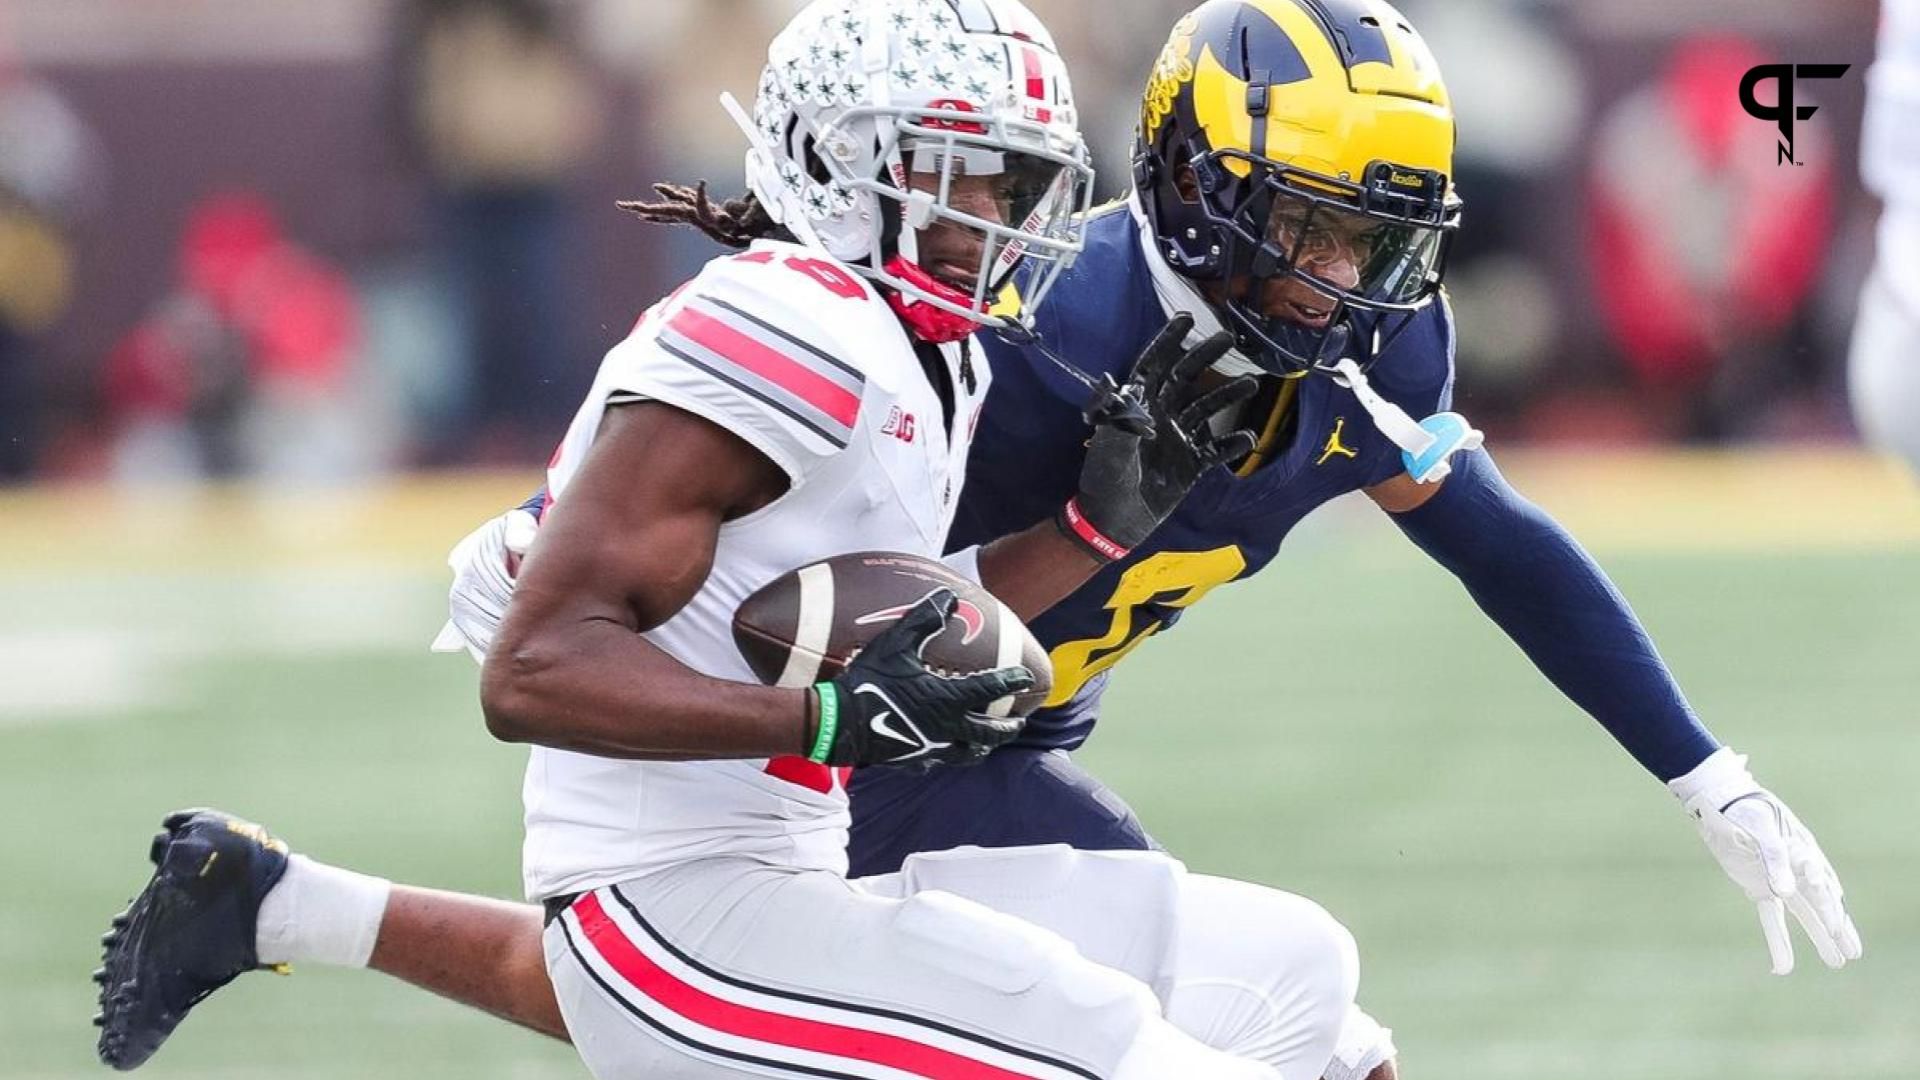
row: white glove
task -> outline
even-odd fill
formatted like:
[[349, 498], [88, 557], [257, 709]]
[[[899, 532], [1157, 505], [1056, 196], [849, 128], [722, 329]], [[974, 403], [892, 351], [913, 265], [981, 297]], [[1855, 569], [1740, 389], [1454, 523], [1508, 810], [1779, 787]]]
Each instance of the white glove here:
[[1323, 1074], [1323, 1080], [1367, 1080], [1379, 1073], [1386, 1064], [1397, 1057], [1391, 1029], [1384, 1027], [1357, 1006], [1349, 1006], [1348, 1015], [1340, 1033], [1334, 1054]]
[[529, 511], [517, 509], [485, 523], [455, 546], [447, 559], [455, 577], [449, 593], [449, 620], [431, 646], [435, 652], [467, 651], [477, 661], [483, 661], [493, 637], [505, 615], [520, 562], [537, 535], [538, 523]]
[[1756, 904], [1775, 975], [1791, 973], [1795, 960], [1785, 916], [1791, 910], [1825, 963], [1835, 969], [1862, 956], [1862, 940], [1843, 903], [1843, 890], [1832, 867], [1814, 837], [1786, 805], [1772, 793], [1760, 787], [1746, 768], [1746, 757], [1723, 747], [1687, 774], [1667, 784], [1695, 820], [1705, 843], [1724, 871]]

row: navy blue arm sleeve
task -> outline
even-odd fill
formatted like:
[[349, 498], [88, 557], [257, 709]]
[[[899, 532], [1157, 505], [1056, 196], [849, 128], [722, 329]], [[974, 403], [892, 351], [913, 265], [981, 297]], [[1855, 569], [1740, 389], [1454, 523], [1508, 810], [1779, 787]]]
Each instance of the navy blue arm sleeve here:
[[1663, 782], [1685, 774], [1719, 747], [1704, 729], [1624, 597], [1568, 532], [1510, 486], [1484, 451], [1456, 456], [1454, 473], [1424, 506], [1393, 518], [1415, 544], [1458, 577], [1481, 608], [1565, 696], [1597, 719], [1632, 756]]

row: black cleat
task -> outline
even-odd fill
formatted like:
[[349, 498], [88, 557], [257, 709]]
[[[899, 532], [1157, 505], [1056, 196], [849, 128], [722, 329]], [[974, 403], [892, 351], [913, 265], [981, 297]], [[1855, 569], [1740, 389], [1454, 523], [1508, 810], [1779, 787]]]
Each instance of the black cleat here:
[[195, 1005], [239, 975], [261, 968], [255, 950], [256, 918], [261, 901], [286, 872], [287, 846], [257, 825], [214, 810], [191, 810], [169, 815], [148, 854], [156, 869], [145, 889], [113, 921], [103, 939], [104, 964], [92, 977], [99, 986], [98, 1055], [104, 1063], [125, 1072], [145, 1063]]

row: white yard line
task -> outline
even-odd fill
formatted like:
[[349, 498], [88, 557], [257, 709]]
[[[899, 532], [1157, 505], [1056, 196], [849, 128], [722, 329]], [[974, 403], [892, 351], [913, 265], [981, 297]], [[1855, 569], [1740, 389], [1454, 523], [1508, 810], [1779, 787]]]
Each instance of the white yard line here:
[[141, 709], [176, 707], [183, 703], [178, 671], [209, 659], [320, 656], [427, 648], [443, 612], [423, 576], [322, 571], [218, 578], [209, 576], [0, 585], [0, 729], [73, 722]]
[[0, 633], [0, 728], [65, 722], [84, 717], [97, 716], [159, 701], [166, 681], [157, 643], [134, 634], [104, 629], [66, 629], [50, 631]]

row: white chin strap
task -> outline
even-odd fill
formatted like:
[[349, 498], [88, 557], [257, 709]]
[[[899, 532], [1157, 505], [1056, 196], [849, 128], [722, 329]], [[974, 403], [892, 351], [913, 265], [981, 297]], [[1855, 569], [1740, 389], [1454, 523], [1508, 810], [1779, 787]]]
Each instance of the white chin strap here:
[[1349, 357], [1339, 360], [1330, 376], [1338, 384], [1351, 390], [1381, 432], [1399, 447], [1408, 473], [1420, 484], [1433, 484], [1445, 479], [1452, 471], [1451, 458], [1455, 453], [1479, 450], [1484, 443], [1484, 434], [1473, 428], [1461, 414], [1453, 412], [1438, 413], [1417, 422], [1398, 405], [1384, 398], [1372, 388], [1359, 364]]

